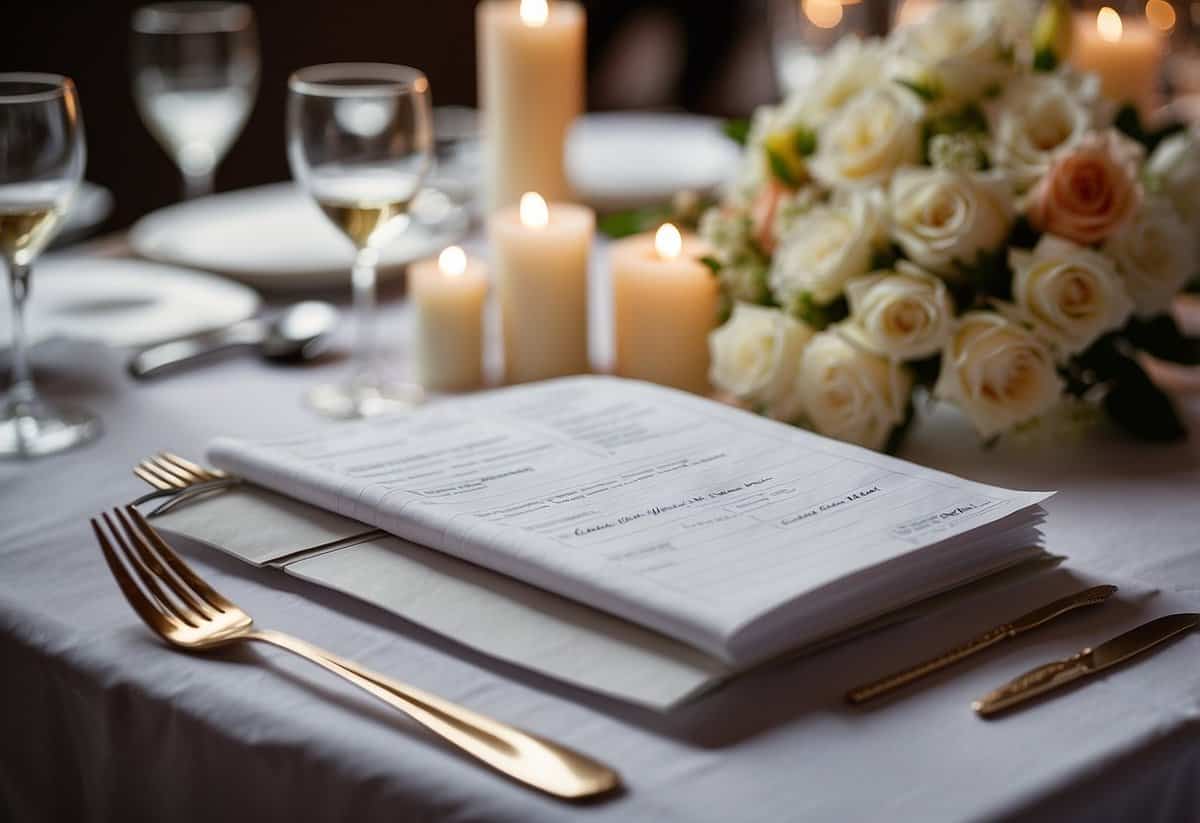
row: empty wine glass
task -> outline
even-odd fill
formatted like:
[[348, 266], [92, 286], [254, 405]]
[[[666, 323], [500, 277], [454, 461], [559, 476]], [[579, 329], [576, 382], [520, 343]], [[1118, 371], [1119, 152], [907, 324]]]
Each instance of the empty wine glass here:
[[290, 77], [287, 116], [287, 151], [292, 173], [329, 219], [349, 239], [355, 250], [352, 278], [357, 334], [352, 374], [345, 383], [318, 387], [309, 394], [310, 405], [329, 417], [363, 417], [413, 405], [422, 399], [418, 385], [389, 381], [379, 370], [374, 329], [376, 270], [380, 250], [410, 225], [408, 209], [432, 163], [433, 147], [429, 84], [424, 74], [413, 68], [388, 64], [360, 63], [316, 66], [299, 70]]
[[70, 79], [52, 74], [0, 73], [0, 253], [8, 272], [12, 308], [11, 385], [0, 406], [0, 457], [30, 457], [58, 452], [95, 438], [99, 431], [99, 420], [85, 410], [56, 408], [40, 398], [35, 389], [27, 357], [23, 314], [29, 292], [32, 263], [52, 238], [82, 178], [86, 159], [81, 115], [75, 87]]
[[245, 125], [257, 91], [260, 64], [254, 14], [249, 6], [238, 3], [212, 2], [168, 2], [139, 8], [132, 17], [132, 64], [135, 102], [147, 127], [178, 166], [184, 177], [185, 198], [211, 194], [215, 170]]

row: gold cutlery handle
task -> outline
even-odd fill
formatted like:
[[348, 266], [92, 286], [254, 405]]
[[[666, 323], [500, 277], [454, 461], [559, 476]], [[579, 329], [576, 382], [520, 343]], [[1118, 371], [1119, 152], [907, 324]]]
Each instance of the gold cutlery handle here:
[[1092, 654], [1090, 647], [1070, 657], [1037, 667], [1021, 675], [972, 704], [972, 708], [979, 714], [986, 716], [1002, 710], [1078, 678], [1089, 671], [1085, 658]]
[[387, 678], [291, 636], [268, 630], [251, 631], [244, 637], [278, 646], [301, 656], [352, 683], [388, 705], [400, 711], [433, 733], [510, 777], [560, 797], [581, 798], [608, 791], [620, 784], [617, 773], [600, 763], [579, 753], [479, 714], [423, 691]]
[[891, 692], [924, 677], [948, 667], [1009, 637], [1015, 632], [1012, 624], [1006, 624], [990, 630], [962, 644], [924, 661], [847, 692], [846, 699], [850, 704], [862, 704]]

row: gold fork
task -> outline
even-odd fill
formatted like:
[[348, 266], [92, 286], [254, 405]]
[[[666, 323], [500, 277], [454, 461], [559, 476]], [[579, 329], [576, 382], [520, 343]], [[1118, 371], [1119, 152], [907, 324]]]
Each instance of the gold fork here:
[[555, 796], [572, 799], [594, 796], [617, 787], [620, 777], [608, 767], [577, 752], [469, 710], [431, 694], [379, 675], [301, 640], [274, 631], [253, 629], [251, 616], [218, 593], [188, 567], [135, 508], [113, 509], [116, 522], [106, 513], [90, 520], [101, 550], [125, 598], [145, 624], [169, 644], [194, 652], [204, 652], [241, 640], [261, 641], [289, 650], [336, 674], [401, 712], [446, 741], [510, 777]]
[[192, 493], [226, 488], [239, 482], [238, 478], [232, 476], [218, 469], [210, 469], [172, 453], [164, 451], [143, 460], [132, 470], [134, 474], [156, 490], [133, 501], [134, 506], [159, 498], [176, 496], [185, 491]]

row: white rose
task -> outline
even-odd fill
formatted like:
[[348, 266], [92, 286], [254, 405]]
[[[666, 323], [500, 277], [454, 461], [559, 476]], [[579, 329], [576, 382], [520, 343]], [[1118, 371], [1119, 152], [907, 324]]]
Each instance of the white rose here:
[[876, 192], [851, 192], [829, 204], [815, 207], [796, 217], [781, 240], [772, 262], [769, 283], [778, 301], [786, 305], [805, 294], [824, 305], [840, 296], [847, 281], [870, 270], [875, 249], [885, 235], [881, 199]]
[[1096, 103], [1099, 93], [1099, 79], [1093, 75], [1081, 75], [1036, 73], [1025, 77], [1010, 85], [1004, 96], [988, 107], [993, 142], [992, 159], [997, 167], [1007, 172], [1019, 192], [1029, 189], [1048, 171], [1057, 152], [1077, 145], [1087, 133], [1099, 125]]
[[800, 360], [794, 388], [794, 399], [815, 431], [823, 435], [877, 450], [884, 447], [893, 429], [904, 420], [913, 384], [912, 374], [900, 365], [855, 346], [834, 328], [815, 335], [805, 348]]
[[745, 303], [736, 303], [729, 321], [709, 334], [709, 345], [711, 357], [710, 378], [713, 384], [747, 402], [770, 404], [790, 389], [794, 365], [813, 332], [809, 327], [779, 310]]
[[855, 36], [846, 36], [838, 41], [834, 47], [822, 57], [816, 71], [811, 72], [809, 81], [786, 100], [783, 105], [787, 119], [796, 124], [816, 125], [823, 122], [866, 89], [877, 84], [884, 71], [887, 54], [883, 42], [876, 39], [863, 40]]
[[953, 403], [963, 410], [981, 436], [990, 437], [1045, 413], [1059, 401], [1063, 387], [1049, 349], [1024, 327], [994, 312], [976, 311], [963, 315], [944, 349], [940, 376], [934, 391], [935, 396]]
[[914, 360], [932, 355], [942, 349], [953, 327], [954, 319], [954, 305], [943, 280], [902, 260], [893, 272], [881, 272], [852, 280], [846, 288], [849, 303], [851, 325], [846, 329], [860, 345], [880, 355], [896, 360]]
[[1200, 219], [1200, 137], [1194, 132], [1188, 131], [1171, 136], [1158, 145], [1146, 164], [1146, 174], [1151, 183], [1151, 189], [1165, 194], [1194, 227]]
[[1020, 317], [1031, 324], [1035, 333], [1049, 344], [1060, 355], [1070, 355], [1082, 351], [1104, 333], [1122, 326], [1134, 308], [1112, 259], [1101, 253], [1053, 235], [1043, 235], [1033, 252], [1015, 248], [1009, 252], [1009, 262], [1013, 272], [1013, 297], [1020, 309]]
[[1006, 179], [994, 173], [976, 173], [930, 168], [906, 168], [898, 171], [892, 181], [889, 196], [892, 237], [915, 263], [939, 275], [952, 276], [958, 274], [958, 264], [973, 265], [980, 253], [996, 249], [1005, 243], [1012, 221], [1012, 198]]
[[851, 186], [870, 186], [886, 182], [899, 166], [919, 163], [921, 159], [923, 106], [916, 94], [898, 85], [893, 84], [874, 87], [861, 93], [823, 123], [818, 132], [816, 150], [809, 163], [809, 171], [817, 180], [832, 188]]
[[1002, 87], [1013, 72], [1012, 45], [1003, 21], [996, 15], [994, 3], [955, 2], [941, 4], [918, 22], [901, 27], [892, 37], [895, 55], [892, 73], [897, 78], [929, 90], [939, 104], [954, 107], [978, 99], [991, 89]]
[[1153, 197], [1145, 200], [1138, 212], [1105, 243], [1103, 251], [1114, 259], [1139, 316], [1147, 317], [1168, 311], [1174, 298], [1191, 278], [1200, 272], [1195, 228], [1190, 226], [1172, 204], [1161, 197]]

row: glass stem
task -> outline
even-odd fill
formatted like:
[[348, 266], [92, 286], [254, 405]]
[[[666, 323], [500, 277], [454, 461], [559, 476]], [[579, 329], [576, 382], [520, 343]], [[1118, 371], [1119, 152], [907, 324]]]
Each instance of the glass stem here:
[[31, 403], [37, 398], [28, 361], [24, 323], [24, 309], [29, 294], [31, 269], [30, 264], [19, 264], [9, 259], [8, 266], [12, 304], [11, 381], [9, 392], [9, 403], [18, 405]]
[[376, 308], [376, 291], [378, 251], [366, 246], [357, 252], [352, 272], [353, 298], [357, 341], [353, 357], [354, 378], [357, 382], [370, 383], [375, 382], [376, 350], [375, 322]]
[[191, 173], [183, 172], [184, 190], [184, 199], [188, 200], [209, 195], [214, 191], [215, 168], [204, 172]]

